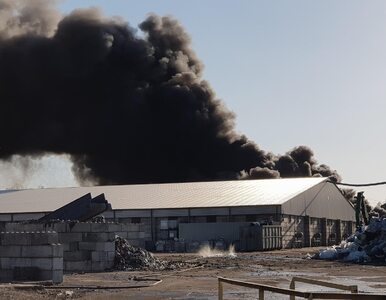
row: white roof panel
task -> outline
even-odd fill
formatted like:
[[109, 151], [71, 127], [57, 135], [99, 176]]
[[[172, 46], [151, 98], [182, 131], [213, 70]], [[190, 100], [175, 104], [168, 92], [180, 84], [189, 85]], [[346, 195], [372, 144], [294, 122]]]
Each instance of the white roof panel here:
[[114, 209], [153, 209], [223, 207], [269, 205], [279, 205], [320, 183], [327, 180], [327, 178], [294, 178], [292, 179], [272, 179], [204, 182], [180, 183], [125, 185], [65, 188], [58, 188], [36, 189], [0, 192], [0, 213], [47, 212], [52, 211], [88, 193], [95, 197], [103, 192]]

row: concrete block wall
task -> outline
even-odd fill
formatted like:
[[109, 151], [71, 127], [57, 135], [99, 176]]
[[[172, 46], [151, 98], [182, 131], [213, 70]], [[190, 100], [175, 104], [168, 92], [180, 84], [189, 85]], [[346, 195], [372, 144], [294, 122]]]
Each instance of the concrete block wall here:
[[[145, 248], [147, 242], [152, 242], [152, 225], [151, 218], [143, 217], [137, 218], [131, 217], [127, 217], [121, 218], [110, 218], [106, 220], [112, 221], [116, 220], [120, 224], [127, 227], [124, 227], [121, 232], [117, 232], [118, 235], [128, 240], [131, 245], [138, 247]], [[140, 220], [140, 223], [136, 223], [133, 221], [137, 221]]]
[[51, 231], [41, 231], [37, 232], [0, 232], [0, 282], [25, 281], [30, 281], [51, 280], [55, 283], [61, 283], [63, 280], [63, 245], [58, 243], [58, 233]]
[[37, 223], [6, 223], [2, 225], [7, 231], [34, 231], [55, 230], [57, 233], [57, 238], [59, 243], [63, 244], [63, 258], [64, 266], [63, 268], [65, 272], [96, 272], [110, 269], [114, 266], [115, 252], [115, 235], [118, 235], [128, 240], [132, 245], [136, 246], [145, 247], [145, 239], [151, 239], [150, 232], [145, 232], [145, 230], [149, 230], [146, 225], [140, 224], [99, 223], [89, 222], [70, 222], [60, 222]]

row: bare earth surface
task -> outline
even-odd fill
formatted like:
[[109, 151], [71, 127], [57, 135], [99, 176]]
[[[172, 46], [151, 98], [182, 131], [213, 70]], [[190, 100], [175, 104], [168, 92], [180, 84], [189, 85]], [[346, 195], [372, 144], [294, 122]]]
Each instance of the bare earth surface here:
[[[300, 276], [349, 285], [358, 285], [359, 291], [364, 292], [382, 293], [386, 295], [386, 266], [362, 265], [339, 262], [305, 259], [307, 253], [315, 253], [318, 248], [305, 248], [267, 252], [238, 253], [236, 257], [202, 257], [192, 254], [156, 254], [160, 259], [177, 262], [188, 262], [186, 268], [170, 271], [127, 271], [86, 274], [73, 274], [65, 275], [64, 283], [54, 288], [39, 288], [35, 286], [6, 284], [0, 285], [0, 299], [135, 299], [217, 299], [217, 276], [243, 280], [288, 288], [292, 276]], [[224, 299], [257, 299], [258, 291], [252, 289], [240, 288], [224, 284]], [[298, 283], [296, 289], [308, 291], [332, 291], [331, 289]], [[287, 299], [289, 298], [268, 293], [265, 299]], [[148, 287], [139, 287], [153, 284], [156, 284]]]

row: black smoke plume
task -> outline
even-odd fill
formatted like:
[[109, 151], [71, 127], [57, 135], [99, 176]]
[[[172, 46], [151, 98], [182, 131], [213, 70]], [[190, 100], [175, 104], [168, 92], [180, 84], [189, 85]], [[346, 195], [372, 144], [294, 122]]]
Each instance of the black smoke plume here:
[[325, 165], [317, 165], [311, 150], [306, 147], [298, 147], [281, 157], [263, 151], [253, 142], [235, 133], [235, 117], [215, 95], [209, 84], [201, 78], [203, 66], [191, 49], [189, 36], [174, 18], [151, 15], [139, 26], [142, 36], [121, 19], [104, 17], [98, 9], [76, 10], [61, 19], [52, 2], [40, 0], [22, 1], [0, 0], [0, 101], [1, 107], [0, 130], [0, 159], [9, 159], [14, 155], [69, 154], [74, 164], [74, 172], [80, 181], [94, 177], [99, 184], [169, 182], [246, 178], [263, 178], [321, 176], [331, 176], [339, 181], [339, 176]]

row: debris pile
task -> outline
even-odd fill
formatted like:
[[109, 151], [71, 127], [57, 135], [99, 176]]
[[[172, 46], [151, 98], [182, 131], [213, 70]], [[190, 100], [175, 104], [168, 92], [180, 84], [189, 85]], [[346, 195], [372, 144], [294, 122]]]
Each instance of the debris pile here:
[[152, 255], [154, 254], [149, 252], [144, 249], [130, 245], [127, 240], [121, 237], [116, 236], [115, 241], [115, 268], [119, 270], [163, 270], [168, 268], [168, 263], [160, 260]]
[[339, 245], [333, 246], [323, 250], [322, 250], [312, 258], [331, 260], [340, 259], [349, 262], [356, 262], [360, 263], [365, 262], [373, 262], [386, 263], [386, 218], [372, 218], [368, 226], [364, 226], [358, 230]]

